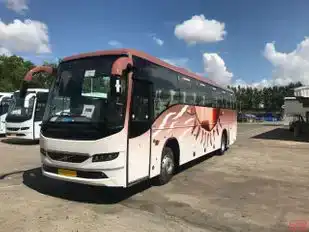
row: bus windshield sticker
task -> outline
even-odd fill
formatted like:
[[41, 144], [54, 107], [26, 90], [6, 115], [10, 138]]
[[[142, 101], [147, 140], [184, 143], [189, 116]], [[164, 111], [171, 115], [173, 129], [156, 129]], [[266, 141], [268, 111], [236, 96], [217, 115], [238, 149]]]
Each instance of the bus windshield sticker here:
[[86, 70], [84, 76], [85, 77], [94, 77], [95, 75], [96, 70]]
[[81, 115], [81, 116], [85, 116], [87, 118], [92, 118], [92, 117], [95, 107], [94, 105], [84, 105], [83, 111]]

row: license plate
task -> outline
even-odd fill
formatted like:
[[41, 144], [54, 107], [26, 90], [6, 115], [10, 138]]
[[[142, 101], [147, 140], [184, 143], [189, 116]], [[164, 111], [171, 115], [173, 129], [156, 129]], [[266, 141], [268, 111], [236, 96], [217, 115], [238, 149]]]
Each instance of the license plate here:
[[65, 176], [76, 177], [77, 176], [77, 172], [72, 170], [60, 169], [58, 169], [58, 174], [61, 175]]

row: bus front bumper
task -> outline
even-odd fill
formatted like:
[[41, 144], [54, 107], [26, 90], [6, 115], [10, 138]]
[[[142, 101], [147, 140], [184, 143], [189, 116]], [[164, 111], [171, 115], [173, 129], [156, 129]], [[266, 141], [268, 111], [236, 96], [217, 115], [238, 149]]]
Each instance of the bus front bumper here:
[[119, 168], [115, 169], [101, 170], [94, 170], [76, 169], [64, 167], [60, 167], [47, 165], [43, 163], [41, 169], [44, 176], [55, 179], [65, 181], [94, 186], [120, 187], [125, 187], [124, 182], [121, 177], [124, 176], [124, 168], [119, 169]]
[[31, 127], [26, 124], [22, 123], [8, 123], [7, 121], [6, 126], [6, 128], [5, 133], [7, 137], [21, 138], [22, 139], [33, 140], [33, 130]]
[[33, 140], [33, 134], [30, 132], [22, 132], [24, 133], [13, 131], [9, 131], [7, 129], [5, 133], [8, 138], [15, 138], [27, 140]]

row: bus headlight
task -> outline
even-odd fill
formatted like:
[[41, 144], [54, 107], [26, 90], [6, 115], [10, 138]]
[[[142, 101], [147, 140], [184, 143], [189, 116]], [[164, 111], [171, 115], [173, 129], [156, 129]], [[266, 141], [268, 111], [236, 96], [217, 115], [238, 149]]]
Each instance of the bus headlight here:
[[108, 161], [116, 159], [119, 155], [119, 152], [114, 152], [116, 153], [111, 153], [99, 154], [95, 154], [92, 158], [92, 162], [101, 162]]

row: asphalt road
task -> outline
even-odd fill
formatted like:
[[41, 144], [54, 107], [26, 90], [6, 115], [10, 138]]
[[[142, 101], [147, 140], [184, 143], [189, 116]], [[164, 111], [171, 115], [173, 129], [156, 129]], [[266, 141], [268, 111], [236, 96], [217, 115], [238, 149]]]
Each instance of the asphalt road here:
[[295, 140], [290, 133], [278, 126], [270, 126], [244, 124], [239, 126], [237, 141], [224, 156], [208, 156], [183, 168], [181, 172], [177, 174], [169, 184], [159, 187], [152, 187], [147, 183], [143, 183], [125, 191], [87, 186], [62, 182], [45, 178], [40, 174], [39, 149], [38, 144], [11, 144], [16, 141], [3, 138], [0, 144], [0, 219], [1, 231], [80, 231], [214, 231], [222, 231], [226, 232], [239, 231], [289, 231], [288, 224], [294, 220], [309, 220], [309, 158], [308, 154], [309, 143], [301, 139]]

